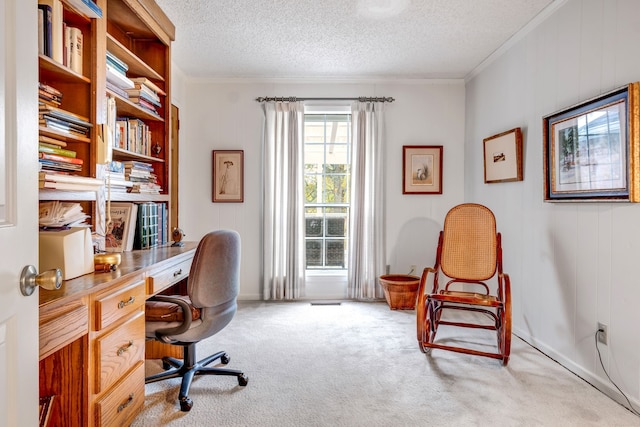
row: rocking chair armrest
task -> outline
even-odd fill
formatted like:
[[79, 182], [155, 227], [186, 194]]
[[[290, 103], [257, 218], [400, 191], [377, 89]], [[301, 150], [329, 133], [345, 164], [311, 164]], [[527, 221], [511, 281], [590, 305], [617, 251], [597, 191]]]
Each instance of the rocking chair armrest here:
[[420, 281], [417, 293], [419, 295], [423, 295], [425, 292], [427, 284], [427, 278], [429, 274], [429, 273], [436, 274], [436, 270], [434, 268], [430, 267], [428, 267], [424, 268]]
[[510, 295], [510, 278], [508, 274], [506, 273], [498, 273], [498, 277], [500, 286], [499, 293], [499, 297], [501, 301], [505, 301], [507, 295]]
[[163, 342], [168, 343], [172, 341], [168, 336], [177, 335], [186, 332], [190, 328], [192, 321], [192, 315], [191, 308], [187, 302], [182, 299], [164, 295], [156, 295], [150, 299], [174, 304], [180, 307], [183, 313], [184, 319], [180, 325], [169, 328], [164, 328], [156, 330], [155, 334], [158, 339]]

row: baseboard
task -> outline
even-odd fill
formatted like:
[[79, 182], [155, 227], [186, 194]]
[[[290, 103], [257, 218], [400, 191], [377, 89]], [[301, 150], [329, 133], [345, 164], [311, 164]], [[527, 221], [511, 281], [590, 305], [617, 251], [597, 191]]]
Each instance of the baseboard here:
[[640, 401], [630, 396], [625, 392], [626, 396], [632, 404], [634, 408], [629, 408], [629, 404], [625, 398], [607, 378], [603, 378], [577, 364], [572, 360], [557, 352], [552, 348], [537, 340], [525, 331], [518, 328], [513, 328], [513, 334], [520, 338], [527, 343], [551, 359], [555, 361], [586, 382], [621, 405], [629, 409], [640, 408]]

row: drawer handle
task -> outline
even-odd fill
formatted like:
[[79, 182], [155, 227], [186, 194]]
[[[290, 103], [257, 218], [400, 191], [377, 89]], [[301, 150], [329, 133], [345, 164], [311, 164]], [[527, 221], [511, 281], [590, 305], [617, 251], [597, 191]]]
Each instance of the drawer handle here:
[[119, 413], [130, 405], [133, 401], [134, 397], [134, 393], [131, 393], [126, 401], [118, 406], [117, 411]]
[[181, 275], [182, 273], [182, 269], [177, 270], [179, 271], [174, 272], [173, 276], [174, 278]]
[[122, 354], [126, 352], [132, 347], [134, 343], [130, 340], [127, 344], [121, 347], [117, 350], [117, 356], [122, 356]]
[[135, 296], [131, 296], [128, 301], [120, 301], [118, 304], [118, 308], [121, 309], [129, 305], [134, 303], [135, 299]]

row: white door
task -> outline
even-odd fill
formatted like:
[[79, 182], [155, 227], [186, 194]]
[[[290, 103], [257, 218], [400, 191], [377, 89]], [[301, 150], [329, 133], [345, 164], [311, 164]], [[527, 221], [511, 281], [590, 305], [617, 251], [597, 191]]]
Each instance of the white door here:
[[19, 280], [22, 269], [27, 265], [38, 265], [38, 242], [37, 223], [38, 219], [37, 156], [37, 82], [38, 78], [37, 47], [37, 0], [0, 0], [0, 426], [38, 426], [38, 290], [27, 298], [20, 293]]

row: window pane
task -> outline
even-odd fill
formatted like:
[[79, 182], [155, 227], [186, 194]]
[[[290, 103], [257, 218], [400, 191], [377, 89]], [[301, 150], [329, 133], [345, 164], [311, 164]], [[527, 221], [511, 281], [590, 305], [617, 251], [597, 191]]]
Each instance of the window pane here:
[[324, 177], [323, 203], [349, 203], [349, 196], [348, 192], [346, 175], [328, 175]]
[[307, 114], [305, 118], [305, 198], [306, 266], [312, 269], [346, 269], [346, 253], [348, 232], [350, 163], [350, 114], [326, 115], [320, 114], [312, 115]]

